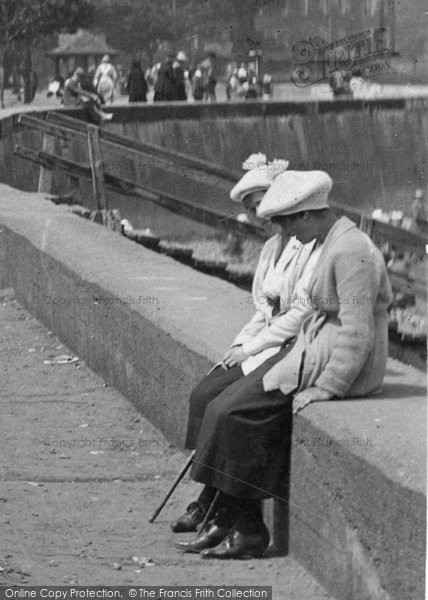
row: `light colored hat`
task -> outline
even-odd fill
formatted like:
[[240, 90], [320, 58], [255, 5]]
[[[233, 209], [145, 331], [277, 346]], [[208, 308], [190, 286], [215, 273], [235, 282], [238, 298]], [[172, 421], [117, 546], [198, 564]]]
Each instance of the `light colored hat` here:
[[245, 160], [242, 166], [247, 172], [238, 182], [233, 188], [230, 193], [231, 200], [237, 202], [242, 202], [245, 196], [256, 191], [264, 191], [268, 189], [279, 175], [285, 171], [289, 165], [289, 161], [276, 159], [268, 163], [266, 155], [259, 153], [253, 154]]
[[107, 54], [103, 56], [101, 62], [104, 63], [109, 63], [110, 61], [110, 56]]
[[328, 174], [322, 171], [286, 171], [278, 176], [272, 185], [266, 193], [257, 211], [258, 216], [265, 218], [269, 218], [273, 216], [281, 215], [285, 216], [308, 210], [320, 210], [328, 207], [328, 195], [332, 187], [332, 179]]
[[185, 53], [183, 51], [179, 51], [177, 54], [177, 58], [176, 56], [177, 61], [181, 62], [185, 62], [187, 61], [187, 57]]

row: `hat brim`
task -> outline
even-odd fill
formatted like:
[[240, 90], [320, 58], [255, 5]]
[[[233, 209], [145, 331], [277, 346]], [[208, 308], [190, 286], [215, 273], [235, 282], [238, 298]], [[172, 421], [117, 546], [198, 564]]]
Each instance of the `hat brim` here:
[[266, 193], [258, 209], [258, 216], [265, 218], [270, 218], [274, 216], [286, 216], [306, 211], [314, 211], [328, 208], [328, 196], [332, 186], [332, 181], [330, 177], [327, 173], [320, 171], [286, 171], [275, 179], [274, 183]]
[[230, 199], [235, 202], [241, 202], [245, 196], [256, 191], [266, 191], [270, 186], [272, 182], [266, 175], [266, 170], [254, 169], [253, 170], [247, 171], [244, 176], [240, 179], [230, 192]]

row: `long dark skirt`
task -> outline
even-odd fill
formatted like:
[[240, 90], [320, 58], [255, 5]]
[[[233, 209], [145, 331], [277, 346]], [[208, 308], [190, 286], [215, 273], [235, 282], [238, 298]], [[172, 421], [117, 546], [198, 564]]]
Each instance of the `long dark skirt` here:
[[197, 442], [195, 458], [191, 470], [191, 476], [194, 480], [214, 487], [236, 497], [250, 499], [262, 499], [274, 496], [287, 500], [288, 495], [288, 487], [292, 430], [292, 395], [284, 396], [280, 391], [264, 392], [262, 380], [265, 373], [288, 353], [292, 346], [288, 346], [247, 376], [240, 377], [207, 404]]
[[189, 409], [186, 440], [186, 449], [195, 449], [197, 440], [207, 405], [237, 380], [244, 377], [244, 374], [241, 367], [237, 366], [226, 370], [219, 366], [207, 375], [203, 379], [196, 387], [191, 394], [189, 402]]

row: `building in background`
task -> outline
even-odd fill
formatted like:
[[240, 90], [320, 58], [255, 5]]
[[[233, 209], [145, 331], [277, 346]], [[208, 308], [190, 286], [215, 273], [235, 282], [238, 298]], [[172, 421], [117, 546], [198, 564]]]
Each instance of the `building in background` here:
[[74, 34], [59, 34], [58, 47], [46, 53], [55, 61], [55, 76], [61, 76], [65, 78], [77, 67], [81, 67], [86, 71], [93, 67], [98, 65], [104, 55], [108, 55], [112, 58], [117, 57], [119, 53], [108, 45], [105, 36], [101, 34], [94, 34], [84, 29], [80, 29]]

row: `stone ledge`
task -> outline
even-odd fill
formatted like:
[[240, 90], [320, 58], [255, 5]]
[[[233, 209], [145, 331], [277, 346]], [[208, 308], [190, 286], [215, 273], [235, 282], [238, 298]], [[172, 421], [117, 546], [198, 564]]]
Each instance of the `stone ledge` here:
[[[247, 301], [248, 294], [223, 281], [208, 276], [134, 244], [120, 236], [72, 215], [65, 207], [53, 206], [40, 196], [0, 185], [0, 288], [14, 287], [17, 299], [52, 330], [97, 373], [123, 393], [178, 446], [183, 442], [187, 414], [187, 400], [190, 390], [222, 352], [233, 334], [250, 316], [253, 308]], [[423, 374], [390, 359], [384, 393], [379, 397], [325, 403], [311, 406], [295, 422], [290, 495], [289, 548], [324, 585], [341, 600], [421, 599], [424, 587], [425, 524], [425, 455], [426, 435], [425, 378]], [[277, 501], [273, 511], [276, 541], [283, 541], [286, 510]]]

